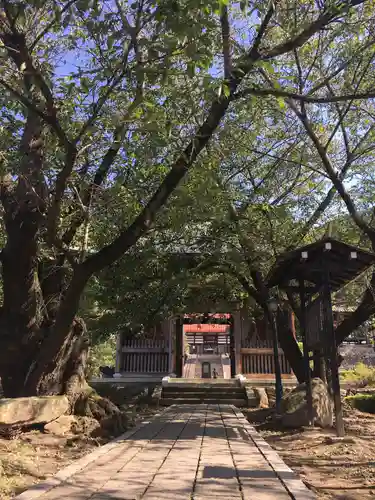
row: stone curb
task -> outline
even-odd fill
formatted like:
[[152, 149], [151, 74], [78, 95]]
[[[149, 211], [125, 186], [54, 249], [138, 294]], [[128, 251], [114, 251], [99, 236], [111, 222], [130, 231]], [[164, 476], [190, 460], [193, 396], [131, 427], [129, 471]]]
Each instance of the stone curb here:
[[284, 486], [293, 500], [316, 500], [315, 494], [308, 488], [294, 471], [286, 465], [277, 452], [266, 442], [249, 422], [240, 410], [235, 407], [231, 407], [234, 413], [242, 424], [249, 436], [251, 438]]
[[[59, 471], [53, 476], [42, 482], [34, 485], [25, 491], [13, 498], [13, 500], [33, 500], [38, 498], [42, 495], [47, 493], [51, 490], [82, 470], [88, 465], [102, 456], [118, 445], [118, 443], [127, 439], [140, 430], [144, 425], [148, 425], [150, 419], [147, 419], [147, 421], [143, 422], [109, 442], [95, 450], [85, 455]], [[170, 407], [152, 416], [151, 420], [161, 416], [170, 409]]]

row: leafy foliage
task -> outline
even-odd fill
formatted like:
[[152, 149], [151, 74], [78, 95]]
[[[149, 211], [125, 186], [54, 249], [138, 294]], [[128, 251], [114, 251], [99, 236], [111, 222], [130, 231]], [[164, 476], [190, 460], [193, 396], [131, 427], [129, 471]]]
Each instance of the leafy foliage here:
[[[284, 251], [324, 233], [326, 222], [334, 218], [345, 237], [359, 238], [374, 249], [373, 209], [374, 69], [374, 5], [368, 0], [344, 2], [231, 2], [219, 0], [148, 0], [101, 2], [97, 0], [35, 0], [24, 3], [3, 0], [0, 9], [0, 84], [2, 88], [0, 126], [1, 199], [4, 212], [4, 249], [2, 253], [4, 300], [0, 333], [5, 353], [25, 343], [31, 348], [24, 351], [18, 384], [23, 390], [27, 379], [30, 391], [39, 392], [44, 378], [49, 389], [71, 363], [69, 359], [80, 350], [75, 346], [78, 304], [89, 281], [81, 310], [95, 330], [108, 334], [121, 325], [141, 325], [183, 308], [203, 288], [210, 298], [248, 299], [251, 307], [265, 308], [269, 293], [265, 277], [276, 258]], [[357, 315], [360, 321], [375, 310], [368, 285], [361, 288], [364, 315]], [[0, 376], [10, 369], [7, 353], [0, 363]], [[188, 264], [172, 258], [174, 254], [195, 256]], [[48, 266], [56, 277], [53, 288], [51, 274], [41, 272]], [[343, 215], [347, 209], [354, 226]]]
[[115, 362], [114, 358], [116, 350], [116, 336], [112, 335], [105, 340], [92, 346], [89, 352], [88, 362], [86, 368], [86, 375], [89, 380], [93, 377], [98, 377], [100, 374], [99, 368], [102, 366], [114, 366]]

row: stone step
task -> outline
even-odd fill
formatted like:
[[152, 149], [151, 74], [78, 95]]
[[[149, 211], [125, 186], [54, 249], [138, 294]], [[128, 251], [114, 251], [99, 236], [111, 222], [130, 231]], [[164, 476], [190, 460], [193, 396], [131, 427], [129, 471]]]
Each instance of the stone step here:
[[203, 399], [197, 398], [162, 398], [160, 401], [160, 405], [164, 406], [179, 405], [190, 404], [188, 405], [205, 404], [213, 404], [218, 405], [222, 404], [233, 405], [237, 407], [246, 407], [248, 402], [244, 399], [229, 399], [221, 400], [223, 399], [201, 398]]
[[168, 384], [164, 385], [164, 387], [171, 387], [186, 390], [189, 388], [215, 389], [221, 389], [225, 390], [226, 389], [230, 390], [238, 388], [243, 389], [237, 384], [215, 383], [216, 384], [198, 382], [180, 383], [173, 383], [169, 382]]
[[166, 392], [162, 392], [162, 398], [205, 398], [207, 397], [217, 399], [242, 399], [240, 398], [247, 399], [243, 392], [237, 393], [226, 393], [215, 391], [193, 391], [189, 392], [171, 391]]
[[237, 393], [241, 394], [245, 392], [244, 388], [238, 387], [213, 387], [196, 385], [194, 386], [179, 387], [173, 386], [167, 386], [163, 387], [163, 392], [205, 392], [226, 393], [230, 393], [232, 394]]
[[216, 379], [212, 378], [208, 379], [196, 378], [170, 378], [168, 384], [170, 385], [181, 384], [185, 385], [186, 384], [210, 384], [214, 385], [233, 386], [238, 386], [238, 381], [234, 379], [228, 379], [218, 378]]

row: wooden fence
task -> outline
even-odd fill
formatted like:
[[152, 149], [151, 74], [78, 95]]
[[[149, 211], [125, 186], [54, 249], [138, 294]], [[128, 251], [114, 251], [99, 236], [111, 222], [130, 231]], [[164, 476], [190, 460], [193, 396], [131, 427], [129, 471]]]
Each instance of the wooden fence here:
[[151, 339], [145, 338], [133, 339], [135, 338], [127, 339], [125, 338], [122, 345], [123, 351], [128, 350], [138, 351], [147, 350], [153, 350], [168, 349], [168, 344], [167, 340], [163, 339]]
[[[273, 350], [268, 348], [241, 348], [241, 356], [242, 372], [244, 375], [263, 376], [273, 376], [275, 373], [275, 367]], [[279, 358], [282, 375], [292, 376], [292, 372], [291, 368], [282, 350], [279, 348]]]
[[273, 340], [270, 338], [263, 339], [255, 338], [246, 338], [242, 340], [242, 346], [243, 348], [252, 349], [272, 349], [273, 345]]
[[168, 373], [169, 367], [169, 355], [168, 342], [163, 339], [125, 339], [122, 347], [121, 372], [128, 373]]

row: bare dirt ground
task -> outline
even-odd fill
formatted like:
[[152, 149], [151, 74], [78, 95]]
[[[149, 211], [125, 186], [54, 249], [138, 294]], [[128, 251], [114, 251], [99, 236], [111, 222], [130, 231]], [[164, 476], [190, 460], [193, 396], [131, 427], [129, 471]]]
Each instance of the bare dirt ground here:
[[[11, 440], [0, 438], [0, 500], [7, 500], [27, 489], [34, 484], [42, 481], [55, 474], [56, 472], [109, 440], [104, 438], [93, 438], [83, 435], [75, 435], [58, 436], [41, 431], [35, 430], [23, 433], [15, 439]], [[136, 425], [141, 421], [148, 418], [159, 410], [156, 406], [140, 405], [129, 405], [128, 411], [130, 427]]]
[[330, 437], [335, 437], [335, 432], [330, 430], [323, 430], [318, 428], [289, 431], [277, 429], [269, 424], [265, 424], [266, 417], [270, 414], [270, 410], [256, 410], [248, 412], [249, 421], [254, 425], [270, 445], [277, 450], [286, 463], [299, 474], [304, 482], [316, 495], [318, 499], [365, 500], [375, 497], [375, 415], [364, 413], [345, 407], [344, 413], [348, 442], [330, 443]]

